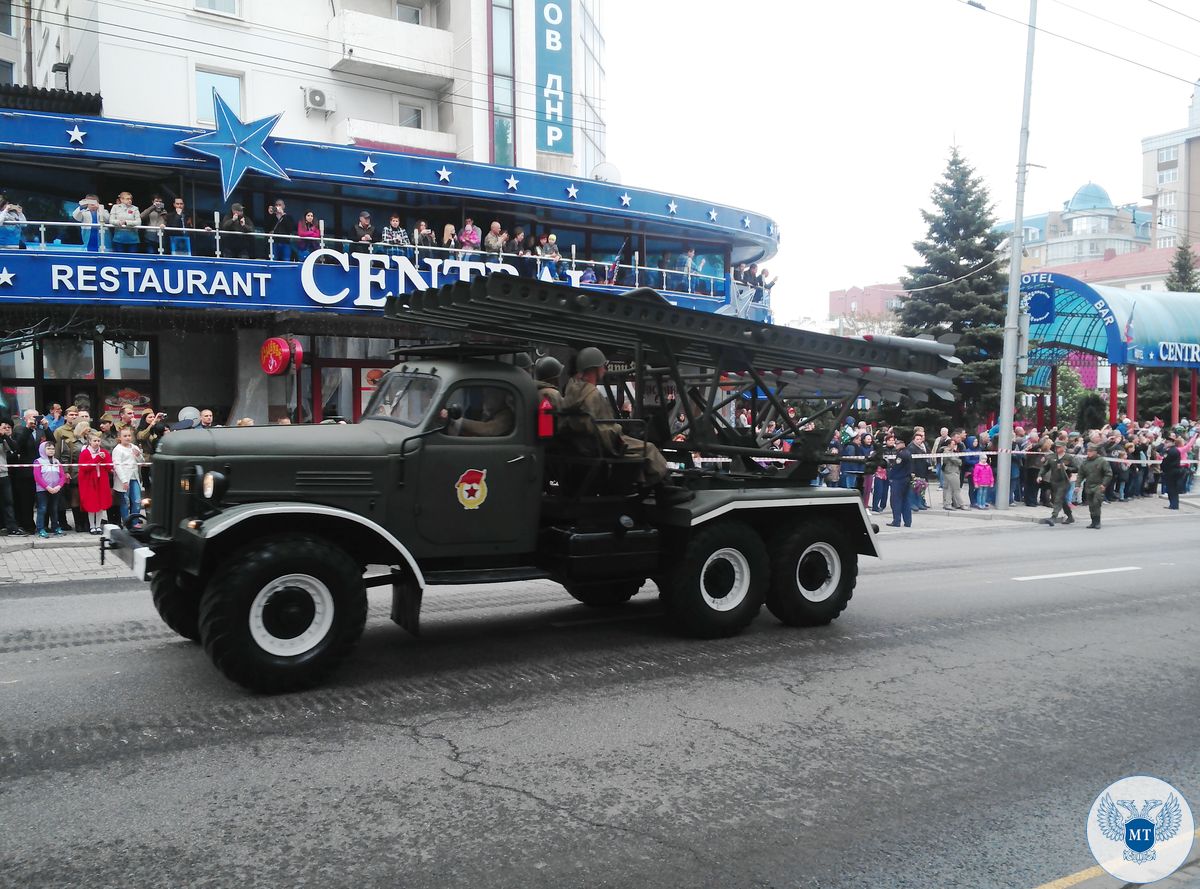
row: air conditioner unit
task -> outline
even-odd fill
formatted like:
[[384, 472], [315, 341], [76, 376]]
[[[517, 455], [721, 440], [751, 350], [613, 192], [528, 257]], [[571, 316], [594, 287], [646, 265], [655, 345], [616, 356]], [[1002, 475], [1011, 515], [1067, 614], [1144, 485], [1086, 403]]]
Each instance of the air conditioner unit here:
[[327, 115], [335, 110], [334, 96], [323, 88], [305, 87], [304, 92], [304, 100], [306, 112], [313, 111], [320, 111]]

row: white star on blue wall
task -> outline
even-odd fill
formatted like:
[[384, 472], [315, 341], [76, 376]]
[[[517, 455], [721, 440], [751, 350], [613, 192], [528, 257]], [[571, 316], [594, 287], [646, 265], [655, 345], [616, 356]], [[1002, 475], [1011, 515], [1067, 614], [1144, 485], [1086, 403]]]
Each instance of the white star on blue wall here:
[[213, 103], [216, 128], [212, 131], [177, 142], [177, 146], [193, 152], [215, 158], [220, 166], [224, 198], [227, 200], [247, 171], [254, 170], [276, 178], [289, 180], [289, 176], [267, 152], [265, 142], [282, 113], [248, 123], [242, 123], [214, 88]]

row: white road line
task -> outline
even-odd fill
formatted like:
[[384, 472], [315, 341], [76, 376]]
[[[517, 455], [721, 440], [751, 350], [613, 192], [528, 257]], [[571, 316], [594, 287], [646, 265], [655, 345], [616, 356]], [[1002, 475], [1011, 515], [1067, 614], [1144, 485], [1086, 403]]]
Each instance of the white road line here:
[[1013, 581], [1030, 581], [1061, 578], [1133, 571], [1142, 569], [1138, 566], [1127, 566], [1123, 567], [1080, 571], [1029, 576], [1012, 577]]

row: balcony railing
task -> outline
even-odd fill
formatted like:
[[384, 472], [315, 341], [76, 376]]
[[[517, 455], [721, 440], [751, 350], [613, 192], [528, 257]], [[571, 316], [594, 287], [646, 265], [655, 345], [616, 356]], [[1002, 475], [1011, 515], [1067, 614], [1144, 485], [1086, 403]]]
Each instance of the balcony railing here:
[[[349, 253], [404, 256], [420, 269], [424, 257], [455, 261], [502, 262], [516, 269], [521, 276], [542, 278], [545, 269], [553, 279], [568, 281], [577, 276], [565, 272], [577, 272], [580, 286], [631, 288], [645, 286], [669, 294], [679, 294], [724, 305], [735, 292], [731, 278], [641, 265], [636, 251], [631, 264], [580, 259], [573, 244], [557, 259], [526, 253], [503, 252], [499, 254], [479, 250], [366, 242], [326, 235], [324, 221], [318, 221], [318, 237], [257, 232], [238, 232], [220, 229], [220, 213], [214, 213], [212, 226], [186, 228], [144, 225], [119, 227], [112, 224], [30, 220], [21, 225], [5, 225], [0, 228], [37, 234], [33, 239], [22, 237], [26, 250], [86, 254], [128, 253], [134, 255], [193, 256], [192, 238], [211, 238], [214, 258], [299, 263], [316, 249], [331, 249]], [[97, 251], [89, 251], [84, 244], [63, 244], [54, 229], [101, 229]], [[770, 289], [739, 284], [735, 293], [766, 312], [770, 309]], [[113, 232], [137, 232], [139, 241], [123, 246], [112, 243]], [[596, 278], [584, 277], [589, 267]], [[246, 245], [257, 245], [266, 249], [246, 249]], [[90, 232], [83, 230], [81, 240], [86, 240]], [[0, 246], [0, 251], [19, 248]]]

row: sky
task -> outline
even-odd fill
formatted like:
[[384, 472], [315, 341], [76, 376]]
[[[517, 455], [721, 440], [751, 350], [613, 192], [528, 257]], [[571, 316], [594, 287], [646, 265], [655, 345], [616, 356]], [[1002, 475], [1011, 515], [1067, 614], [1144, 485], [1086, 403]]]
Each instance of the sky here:
[[[772, 295], [776, 321], [826, 317], [828, 291], [898, 280], [918, 258], [911, 245], [926, 234], [919, 210], [931, 208], [930, 194], [955, 144], [989, 189], [998, 220], [1014, 217], [1029, 1], [983, 0], [986, 12], [958, 0], [641, 0], [604, 0], [607, 154], [625, 182], [720, 202], [766, 214], [781, 226], [781, 250], [767, 265], [780, 280]], [[1038, 0], [1025, 215], [1059, 209], [1088, 180], [1102, 185], [1117, 205], [1143, 200], [1141, 138], [1186, 127], [1193, 83], [1200, 75], [1200, 3], [1186, 0]]]

